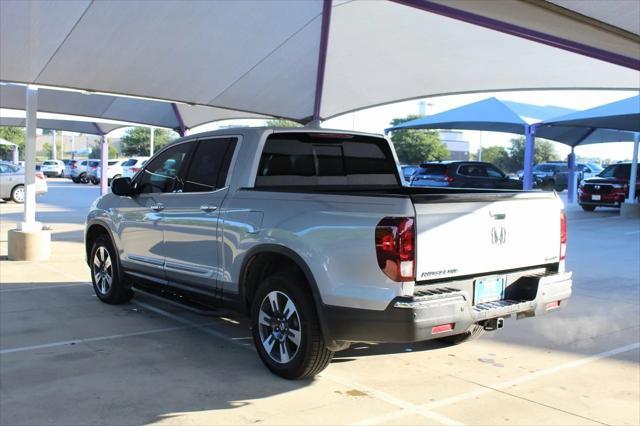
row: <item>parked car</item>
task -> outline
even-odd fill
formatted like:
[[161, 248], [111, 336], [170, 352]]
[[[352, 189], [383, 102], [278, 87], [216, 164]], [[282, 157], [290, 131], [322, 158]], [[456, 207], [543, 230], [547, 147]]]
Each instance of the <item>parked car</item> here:
[[484, 162], [468, 161], [448, 161], [444, 162], [425, 163], [420, 166], [411, 177], [410, 186], [420, 186], [470, 188], [507, 189], [522, 189], [522, 183], [517, 179], [508, 176], [492, 164]]
[[[9, 162], [0, 161], [0, 198], [6, 201], [12, 200], [17, 203], [24, 203], [25, 199], [25, 179], [24, 168], [18, 166]], [[47, 192], [48, 188], [45, 176], [42, 172], [36, 172], [36, 180], [35, 178], [36, 195], [41, 195]]]
[[71, 174], [69, 175], [74, 183], [88, 183], [90, 180], [90, 176], [88, 173], [88, 169], [89, 165], [92, 161], [94, 162], [100, 160], [90, 159], [85, 160], [79, 160], [75, 162], [76, 163], [71, 165]]
[[72, 159], [62, 160], [65, 164], [65, 169], [64, 173], [65, 177], [72, 178], [72, 170], [77, 168], [77, 164], [79, 160]]
[[411, 176], [421, 167], [417, 165], [401, 165], [401, 168], [404, 180], [408, 183], [410, 182], [411, 178]]
[[568, 188], [568, 168], [566, 162], [547, 162], [534, 165], [532, 172], [533, 176], [534, 186], [547, 191], [555, 190], [559, 192]]
[[50, 177], [64, 177], [65, 166], [62, 160], [45, 160], [41, 166], [41, 170], [45, 176]]
[[578, 185], [585, 179], [591, 178], [596, 176], [604, 170], [600, 165], [593, 163], [577, 163], [576, 166], [577, 179]]
[[[129, 160], [123, 159], [119, 160], [108, 160], [107, 176], [109, 185], [112, 179], [122, 177], [123, 171], [122, 164]], [[89, 167], [90, 181], [95, 184], [99, 184], [101, 178], [102, 168], [100, 162], [96, 168]]]
[[566, 225], [562, 203], [556, 193], [446, 188], [419, 188], [403, 186], [391, 142], [381, 136], [323, 129], [233, 128], [184, 137], [160, 150], [134, 178], [114, 179], [111, 193], [96, 200], [86, 218], [85, 245], [95, 293], [106, 304], [126, 303], [136, 291], [200, 306], [219, 305], [234, 307], [250, 316], [253, 339], [262, 362], [274, 373], [290, 379], [314, 376], [328, 365], [335, 351], [345, 349], [353, 342], [409, 342], [435, 339], [456, 344], [502, 326], [504, 317], [527, 318], [562, 308], [571, 294], [572, 274], [565, 271]]
[[140, 157], [131, 157], [121, 165], [123, 170], [122, 175], [124, 177], [128, 177], [132, 178], [146, 163], [150, 157], [138, 156]]
[[[584, 211], [594, 211], [597, 206], [620, 208], [620, 206], [629, 195], [630, 174], [631, 170], [631, 163], [618, 163], [607, 166], [600, 174], [594, 177], [584, 180], [579, 187], [579, 203]], [[636, 198], [640, 199], [640, 179], [636, 179]]]

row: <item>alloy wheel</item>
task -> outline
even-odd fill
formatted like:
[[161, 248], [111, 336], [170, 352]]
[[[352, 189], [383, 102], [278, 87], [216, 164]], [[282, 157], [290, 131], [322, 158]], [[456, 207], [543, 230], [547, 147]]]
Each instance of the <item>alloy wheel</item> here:
[[108, 250], [103, 246], [99, 246], [95, 252], [93, 262], [93, 270], [94, 280], [96, 284], [96, 287], [101, 294], [106, 295], [111, 287], [113, 279], [113, 271], [112, 262]]
[[279, 291], [272, 291], [265, 296], [260, 305], [258, 323], [260, 340], [265, 351], [272, 360], [280, 364], [285, 364], [291, 361], [297, 353], [300, 347], [302, 334], [300, 318], [297, 308], [290, 297]]
[[14, 190], [14, 194], [13, 196], [15, 201], [19, 203], [23, 203], [25, 200], [25, 188], [21, 186], [22, 187], [19, 187]]

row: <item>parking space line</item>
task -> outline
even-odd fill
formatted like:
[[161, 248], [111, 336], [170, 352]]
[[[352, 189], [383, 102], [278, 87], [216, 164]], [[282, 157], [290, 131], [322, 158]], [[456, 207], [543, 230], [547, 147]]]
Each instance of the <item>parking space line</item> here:
[[[318, 376], [348, 387], [363, 390], [378, 399], [400, 408], [409, 413], [415, 413], [436, 421], [443, 424], [454, 425], [461, 425], [463, 424], [447, 417], [398, 398], [386, 393], [362, 384], [336, 376], [330, 373], [322, 372]], [[234, 338], [184, 318], [143, 302], [134, 300], [131, 302], [146, 309], [186, 325], [197, 329], [205, 333], [233, 344], [248, 350], [255, 351], [254, 345], [237, 341], [247, 339], [245, 338]]]
[[[555, 374], [567, 370], [579, 367], [596, 361], [623, 353], [635, 350], [640, 348], [640, 341], [604, 352], [538, 371], [510, 380], [490, 385], [482, 385], [483, 388], [440, 400], [421, 405], [419, 408], [428, 410], [439, 408], [475, 398], [489, 393], [498, 392], [510, 387], [534, 380], [538, 378]], [[372, 417], [361, 421], [355, 424], [379, 424], [397, 419], [412, 413], [406, 409], [395, 412], [380, 416]], [[453, 376], [459, 379], [464, 380], [458, 377]]]
[[176, 326], [174, 327], [170, 327], [137, 332], [122, 334], [117, 334], [106, 336], [95, 337], [64, 341], [54, 342], [46, 344], [37, 345], [13, 348], [0, 350], [0, 355], [3, 355], [11, 353], [22, 352], [40, 349], [57, 347], [61, 346], [108, 340], [152, 334], [174, 331], [189, 328], [186, 326]]
[[[88, 282], [80, 282], [72, 284], [50, 285], [45, 285], [37, 287], [33, 286], [28, 287], [24, 288], [12, 288], [8, 289], [0, 290], [0, 293], [15, 292], [24, 291], [39, 290], [50, 289], [70, 287], [80, 287], [85, 286], [91, 284]], [[40, 283], [31, 283], [28, 285], [36, 285]]]

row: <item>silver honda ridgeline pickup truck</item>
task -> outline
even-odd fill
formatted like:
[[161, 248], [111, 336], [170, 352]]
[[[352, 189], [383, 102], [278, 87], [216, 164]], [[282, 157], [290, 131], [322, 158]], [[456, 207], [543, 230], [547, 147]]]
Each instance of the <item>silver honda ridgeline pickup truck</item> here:
[[262, 361], [275, 374], [291, 379], [313, 376], [328, 366], [334, 352], [348, 347], [351, 342], [411, 342], [437, 339], [453, 345], [502, 326], [504, 317], [532, 317], [563, 307], [571, 294], [572, 274], [565, 271], [566, 229], [563, 205], [555, 193], [403, 186], [393, 146], [382, 136], [320, 129], [237, 128], [187, 136], [162, 149], [132, 178], [118, 178], [112, 182], [112, 193], [97, 199], [88, 214], [85, 237], [87, 257], [95, 292], [104, 303], [126, 303], [136, 291], [168, 295], [203, 306], [230, 306], [250, 315], [253, 338]]

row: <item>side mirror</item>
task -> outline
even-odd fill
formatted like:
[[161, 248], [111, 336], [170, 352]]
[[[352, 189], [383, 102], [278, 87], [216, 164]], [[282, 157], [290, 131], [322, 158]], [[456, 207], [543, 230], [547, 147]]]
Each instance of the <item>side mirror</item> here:
[[121, 177], [113, 180], [111, 185], [112, 193], [119, 196], [130, 196], [133, 192], [132, 183], [131, 178], [127, 177]]

